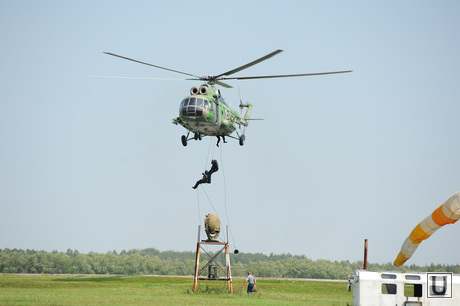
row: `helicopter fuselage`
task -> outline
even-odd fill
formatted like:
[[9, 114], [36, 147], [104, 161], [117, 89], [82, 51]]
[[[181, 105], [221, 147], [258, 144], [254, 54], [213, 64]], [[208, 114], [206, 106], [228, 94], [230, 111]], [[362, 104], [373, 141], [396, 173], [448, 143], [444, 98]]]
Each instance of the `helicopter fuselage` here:
[[[208, 136], [229, 136], [237, 130], [237, 127], [247, 126], [252, 107], [251, 103], [242, 106], [248, 108], [244, 116], [229, 106], [220, 94], [220, 91], [210, 84], [205, 84], [199, 87], [195, 86], [190, 91], [190, 95], [184, 98], [180, 104], [179, 109], [179, 117], [172, 120], [174, 124], [182, 126], [191, 132], [195, 134], [195, 139], [201, 139], [201, 135]], [[241, 139], [240, 134], [237, 139]]]

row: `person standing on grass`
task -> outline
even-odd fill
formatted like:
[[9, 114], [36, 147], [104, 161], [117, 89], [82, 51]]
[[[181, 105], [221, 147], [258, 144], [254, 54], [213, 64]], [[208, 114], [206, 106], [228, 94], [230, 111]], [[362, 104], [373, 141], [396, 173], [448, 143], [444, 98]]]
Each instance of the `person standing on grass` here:
[[255, 288], [256, 290], [256, 281], [255, 277], [250, 273], [252, 272], [248, 272], [248, 276], [243, 284], [243, 287], [245, 283], [248, 282], [247, 292], [248, 294], [252, 293]]

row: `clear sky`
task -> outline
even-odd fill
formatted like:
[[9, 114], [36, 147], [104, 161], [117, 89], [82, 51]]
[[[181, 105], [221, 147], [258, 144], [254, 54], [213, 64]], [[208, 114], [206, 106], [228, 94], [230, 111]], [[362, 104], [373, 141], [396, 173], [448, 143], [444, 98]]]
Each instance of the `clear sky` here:
[[[0, 248], [12, 248], [65, 251], [69, 248], [84, 252], [104, 252], [153, 247], [162, 250], [190, 251], [196, 248], [198, 226], [207, 213], [218, 213], [224, 226], [231, 225], [230, 245], [243, 252], [305, 255], [312, 259], [362, 261], [364, 239], [369, 239], [369, 262], [392, 263], [411, 230], [460, 188], [460, 17], [459, 1], [117, 1], [7, 1], [0, 1]], [[286, 51], [235, 76], [355, 70], [349, 74], [283, 79], [232, 81], [233, 89], [220, 88], [223, 95], [235, 108], [239, 103], [238, 85], [243, 99], [254, 104], [253, 117], [266, 120], [252, 121], [246, 131], [246, 144], [241, 148], [234, 139], [217, 149], [214, 138], [207, 137], [184, 148], [179, 138], [187, 131], [170, 121], [177, 116], [180, 102], [198, 82], [91, 78], [84, 75], [174, 78], [183, 76], [105, 55], [104, 50], [195, 75], [217, 75], [265, 55], [279, 48]], [[447, 225], [422, 244], [407, 264], [460, 264], [460, 224]], [[210, 184], [196, 191], [191, 188], [214, 157], [221, 165]]]

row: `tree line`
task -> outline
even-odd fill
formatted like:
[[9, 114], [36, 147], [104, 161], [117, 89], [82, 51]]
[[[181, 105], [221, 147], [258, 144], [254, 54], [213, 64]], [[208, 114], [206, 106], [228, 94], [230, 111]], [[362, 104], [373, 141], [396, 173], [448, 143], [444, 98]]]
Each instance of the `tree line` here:
[[[65, 252], [51, 251], [53, 252], [13, 249], [0, 249], [0, 273], [65, 274], [106, 274], [129, 275], [193, 275], [195, 264], [195, 252], [160, 251], [153, 248], [148, 249], [123, 251], [119, 252], [96, 253], [92, 252], [85, 254], [69, 249]], [[355, 270], [363, 267], [363, 262], [335, 261], [321, 259], [313, 260], [301, 255], [281, 254], [277, 255], [273, 254], [267, 255], [260, 253], [241, 253], [230, 255], [232, 276], [245, 276], [249, 270], [258, 277], [301, 278], [324, 279], [345, 279]], [[445, 272], [460, 273], [460, 265], [435, 265], [421, 266], [411, 265], [400, 267], [394, 267], [391, 263], [383, 264], [368, 263], [368, 269], [376, 271], [404, 271]], [[204, 266], [210, 258], [217, 253], [209, 252], [209, 257], [202, 254], [200, 258], [200, 268]], [[223, 267], [225, 267], [225, 259], [222, 253], [215, 260]]]

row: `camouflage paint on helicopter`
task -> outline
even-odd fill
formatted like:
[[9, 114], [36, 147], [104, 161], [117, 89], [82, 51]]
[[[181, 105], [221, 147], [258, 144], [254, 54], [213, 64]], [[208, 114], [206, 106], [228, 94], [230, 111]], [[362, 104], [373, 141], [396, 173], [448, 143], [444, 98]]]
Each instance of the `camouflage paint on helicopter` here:
[[[195, 139], [201, 139], [201, 134], [212, 136], [229, 136], [236, 131], [240, 145], [244, 144], [245, 137], [244, 134], [239, 134], [236, 127], [247, 126], [253, 105], [248, 103], [244, 104], [240, 104], [240, 108], [247, 107], [244, 117], [230, 107], [221, 95], [219, 90], [210, 84], [204, 84], [199, 87], [195, 86], [191, 88], [190, 93], [192, 95], [186, 97], [181, 103], [179, 109], [179, 116], [171, 121], [175, 124], [182, 126], [191, 132], [195, 134]], [[183, 145], [187, 146], [188, 135], [181, 136]]]

